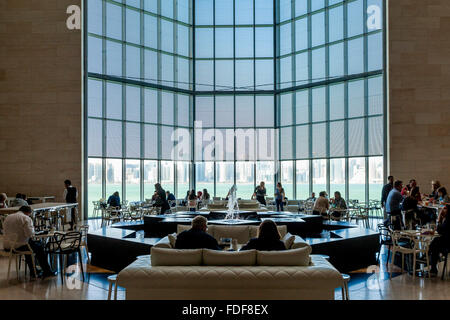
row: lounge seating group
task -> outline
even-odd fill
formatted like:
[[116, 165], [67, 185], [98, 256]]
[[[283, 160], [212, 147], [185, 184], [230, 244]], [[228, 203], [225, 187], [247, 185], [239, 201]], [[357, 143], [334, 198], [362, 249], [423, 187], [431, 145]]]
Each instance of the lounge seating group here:
[[[203, 249], [180, 250], [173, 248], [176, 233], [162, 239], [151, 248], [151, 255], [141, 257], [120, 272], [117, 278], [117, 284], [126, 289], [126, 299], [181, 300], [199, 300], [203, 299], [214, 300], [230, 299], [234, 300], [315, 299], [334, 299], [334, 290], [343, 285], [343, 279], [340, 272], [321, 256], [311, 254], [311, 247], [300, 237], [288, 234], [285, 226], [277, 226], [286, 246], [286, 251], [218, 251]], [[256, 236], [257, 226], [217, 226], [208, 226], [208, 232], [217, 239], [225, 237], [235, 239], [241, 244]], [[178, 225], [177, 234], [190, 227]]]

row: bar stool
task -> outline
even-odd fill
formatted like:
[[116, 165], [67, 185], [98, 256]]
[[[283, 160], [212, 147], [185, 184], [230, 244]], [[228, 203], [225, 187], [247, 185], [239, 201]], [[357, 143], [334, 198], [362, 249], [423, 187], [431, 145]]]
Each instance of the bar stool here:
[[349, 300], [349, 291], [348, 284], [350, 280], [351, 277], [347, 274], [341, 274], [343, 278], [342, 293], [342, 300]]
[[109, 289], [108, 290], [108, 300], [111, 300], [112, 287], [114, 284], [114, 300], [117, 300], [117, 274], [115, 275], [108, 276]]

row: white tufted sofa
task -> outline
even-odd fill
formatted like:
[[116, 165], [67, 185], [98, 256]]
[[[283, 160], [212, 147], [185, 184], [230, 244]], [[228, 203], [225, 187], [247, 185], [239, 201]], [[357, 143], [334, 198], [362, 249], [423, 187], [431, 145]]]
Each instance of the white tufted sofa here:
[[342, 276], [330, 263], [320, 256], [311, 255], [310, 266], [172, 266], [151, 266], [150, 257], [138, 259], [119, 273], [117, 279], [118, 286], [126, 288], [126, 300], [144, 300], [148, 299], [155, 300], [334, 300], [334, 289], [342, 286]]
[[[172, 254], [172, 265], [152, 266], [151, 257], [147, 256], [138, 259], [119, 273], [117, 279], [118, 285], [126, 289], [126, 299], [177, 300], [249, 300], [334, 299], [334, 289], [343, 285], [342, 275], [326, 260], [322, 256], [309, 255], [312, 249], [301, 237], [295, 236], [294, 241], [286, 253], [292, 255], [292, 259], [297, 259], [294, 252], [305, 251], [307, 260], [301, 265], [261, 265], [258, 261], [257, 256], [265, 252], [255, 251], [254, 263], [231, 265], [215, 264], [205, 261], [205, 249], [196, 249], [202, 251], [199, 260], [191, 265], [177, 265], [181, 260], [178, 254]], [[215, 226], [208, 226], [208, 232], [217, 239], [221, 237], [237, 238], [239, 243], [245, 243], [251, 238], [256, 236], [257, 227], [251, 226]], [[174, 252], [167, 236], [154, 245], [156, 250]], [[287, 233], [286, 226], [278, 226], [281, 236]], [[178, 225], [178, 233], [190, 227]], [[223, 261], [233, 257], [227, 256]], [[290, 263], [291, 256], [287, 256]]]

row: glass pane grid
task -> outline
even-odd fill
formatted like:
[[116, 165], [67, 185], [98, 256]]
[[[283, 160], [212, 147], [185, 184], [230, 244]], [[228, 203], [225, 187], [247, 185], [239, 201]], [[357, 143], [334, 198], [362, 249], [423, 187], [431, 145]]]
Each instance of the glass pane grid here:
[[[87, 102], [88, 200], [109, 196], [113, 191], [125, 192], [123, 198], [132, 201], [151, 197], [154, 183], [159, 182], [178, 197], [183, 197], [188, 188], [207, 189], [212, 195], [225, 196], [229, 187], [236, 182], [241, 198], [249, 198], [259, 180], [265, 180], [269, 197], [278, 181], [283, 182], [288, 198], [306, 198], [311, 191], [350, 191], [345, 196], [357, 198], [374, 197], [383, 181], [383, 155], [385, 146], [384, 117], [383, 25], [363, 5], [383, 7], [380, 0], [321, 1], [276, 0], [276, 21], [273, 12], [273, 1], [233, 0], [184, 0], [126, 1], [98, 0], [88, 3], [87, 58]], [[203, 121], [203, 135], [197, 138], [194, 121]], [[211, 157], [197, 156], [211, 147]], [[179, 147], [174, 141], [183, 134], [180, 130], [186, 131]]]

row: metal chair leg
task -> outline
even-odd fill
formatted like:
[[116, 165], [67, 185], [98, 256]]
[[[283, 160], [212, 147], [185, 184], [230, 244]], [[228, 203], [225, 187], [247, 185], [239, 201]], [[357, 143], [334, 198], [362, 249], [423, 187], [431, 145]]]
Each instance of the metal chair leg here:
[[11, 255], [10, 254], [8, 268], [7, 278], [7, 282], [9, 282], [10, 274], [11, 264], [13, 256]]
[[81, 250], [79, 247], [78, 250], [79, 261], [81, 269], [83, 281], [85, 280], [84, 272], [83, 267], [83, 263], [82, 259]]
[[389, 245], [388, 248], [388, 253], [387, 258], [386, 265], [388, 265], [391, 251], [391, 245]]
[[345, 283], [345, 288], [346, 296], [346, 300], [350, 300], [349, 297], [349, 292], [348, 283]]
[[396, 251], [394, 250], [392, 253], [391, 262], [389, 264], [389, 278], [392, 279], [392, 271], [394, 263]]
[[64, 282], [64, 276], [65, 276], [64, 272], [65, 270], [63, 261], [64, 259], [63, 260], [63, 255], [61, 254], [59, 254], [60, 270], [61, 276], [61, 280], [63, 284]]
[[450, 253], [446, 253], [445, 260], [444, 259], [444, 264], [442, 272], [441, 280], [444, 280], [445, 279], [445, 275], [447, 271], [446, 268], [447, 270], [447, 266], [448, 254]]
[[112, 286], [112, 282], [109, 282], [108, 296], [107, 300], [111, 300]]
[[[33, 267], [35, 277], [37, 277], [37, 273], [35, 261], [35, 258], [33, 254], [31, 254], [32, 265]], [[31, 274], [31, 269], [30, 272]]]
[[90, 260], [88, 248], [87, 242], [84, 247], [85, 247], [85, 248], [87, 259], [88, 264], [90, 264]]
[[16, 271], [17, 279], [19, 279], [19, 272], [18, 261], [18, 257], [16, 254], [15, 259], [16, 267]]

